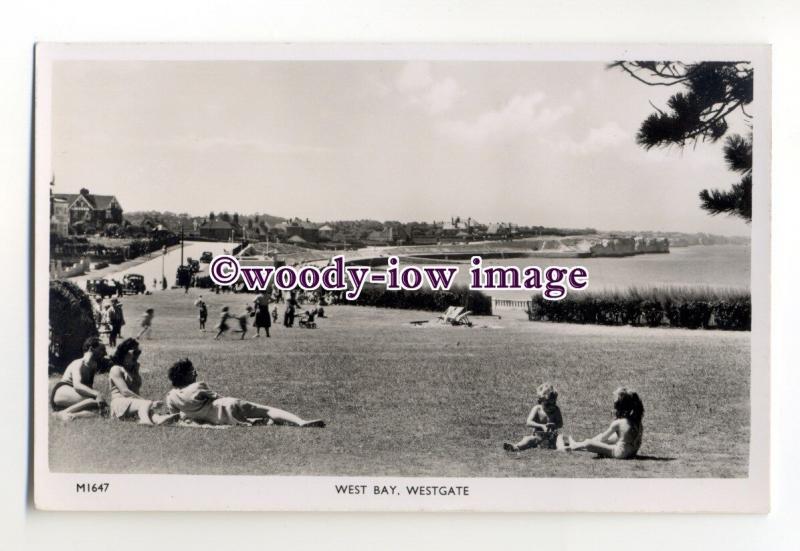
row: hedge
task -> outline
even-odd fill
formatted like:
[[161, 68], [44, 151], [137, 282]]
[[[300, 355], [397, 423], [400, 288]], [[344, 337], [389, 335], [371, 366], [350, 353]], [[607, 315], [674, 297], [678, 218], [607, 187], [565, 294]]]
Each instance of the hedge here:
[[644, 326], [655, 327], [663, 326], [696, 329], [700, 328], [747, 331], [751, 326], [751, 299], [749, 291], [703, 288], [666, 287], [646, 289], [635, 288], [623, 291], [581, 292], [572, 294], [559, 301], [547, 301], [540, 295], [533, 295], [528, 314], [530, 321], [545, 321], [587, 324]]

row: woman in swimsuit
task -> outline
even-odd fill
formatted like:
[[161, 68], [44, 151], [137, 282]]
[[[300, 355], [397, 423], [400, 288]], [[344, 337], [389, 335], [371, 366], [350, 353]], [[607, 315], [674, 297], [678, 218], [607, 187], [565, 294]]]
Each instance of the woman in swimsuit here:
[[113, 366], [109, 373], [109, 383], [111, 399], [110, 406], [111, 416], [118, 420], [137, 419], [141, 424], [158, 425], [176, 419], [177, 416], [165, 415], [155, 413], [161, 402], [146, 399], [139, 395], [142, 383], [142, 379], [139, 370], [139, 363], [138, 359], [141, 353], [138, 341], [132, 338], [127, 338], [117, 348], [112, 358]]
[[106, 356], [106, 347], [98, 337], [89, 337], [84, 343], [83, 347], [84, 355], [70, 363], [59, 382], [52, 389], [50, 399], [51, 407], [61, 419], [69, 421], [77, 418], [97, 416], [106, 405], [101, 393], [93, 389], [94, 378], [99, 369], [100, 363]]

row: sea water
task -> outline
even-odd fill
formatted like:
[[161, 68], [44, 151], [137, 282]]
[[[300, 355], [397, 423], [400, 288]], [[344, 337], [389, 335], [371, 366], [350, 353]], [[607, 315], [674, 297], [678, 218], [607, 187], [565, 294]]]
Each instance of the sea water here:
[[[632, 287], [660, 287], [664, 286], [697, 287], [718, 287], [750, 290], [750, 246], [734, 245], [714, 245], [672, 248], [669, 254], [648, 254], [626, 257], [580, 258], [543, 258], [485, 259], [482, 265], [526, 266], [535, 265], [544, 269], [548, 266], [584, 266], [589, 271], [589, 284], [586, 290], [625, 289]], [[517, 290], [484, 290], [483, 292], [495, 297], [516, 300], [530, 300], [531, 291]], [[457, 284], [465, 285], [469, 283], [468, 264], [460, 264], [461, 268], [456, 279]]]

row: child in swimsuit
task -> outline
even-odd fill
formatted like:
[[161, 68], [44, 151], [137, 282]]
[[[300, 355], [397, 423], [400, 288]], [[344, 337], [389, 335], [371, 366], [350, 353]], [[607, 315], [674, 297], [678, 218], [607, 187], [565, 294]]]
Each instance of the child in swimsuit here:
[[197, 374], [190, 359], [183, 359], [174, 363], [168, 370], [168, 377], [173, 386], [165, 398], [167, 409], [172, 413], [180, 413], [180, 417], [199, 423], [218, 425], [236, 425], [251, 426], [254, 421], [302, 427], [324, 427], [325, 423], [320, 419], [308, 421], [284, 410], [231, 397], [224, 397], [209, 388], [205, 382], [197, 382]]
[[566, 451], [588, 451], [606, 457], [617, 459], [630, 459], [636, 456], [641, 445], [643, 430], [642, 420], [644, 413], [643, 404], [636, 391], [621, 387], [614, 392], [614, 409], [615, 419], [606, 431], [584, 441], [577, 442], [570, 437]]
[[503, 448], [507, 451], [513, 451], [517, 452], [536, 447], [543, 447], [549, 449], [555, 449], [559, 432], [563, 425], [563, 421], [560, 409], [556, 404], [558, 395], [552, 384], [547, 382], [540, 385], [537, 389], [537, 404], [532, 408], [526, 421], [527, 426], [533, 428], [533, 434], [523, 437], [517, 444], [504, 443]]

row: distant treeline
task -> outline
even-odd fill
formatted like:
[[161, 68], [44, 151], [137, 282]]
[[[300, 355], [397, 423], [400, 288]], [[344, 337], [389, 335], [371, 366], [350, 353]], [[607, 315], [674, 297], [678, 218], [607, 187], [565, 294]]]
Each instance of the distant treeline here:
[[463, 286], [453, 286], [449, 291], [428, 289], [391, 291], [382, 286], [374, 285], [365, 285], [357, 301], [344, 303], [349, 304], [387, 308], [424, 310], [438, 312], [444, 312], [449, 306], [461, 306], [477, 315], [490, 315], [492, 311], [492, 302], [490, 297], [479, 291], [469, 289]]
[[559, 301], [544, 300], [541, 295], [533, 295], [528, 314], [530, 320], [587, 324], [644, 326], [655, 327], [665, 326], [694, 329], [751, 330], [751, 299], [749, 291], [702, 288], [662, 287], [645, 289], [634, 288], [624, 291], [607, 291], [574, 293]]

